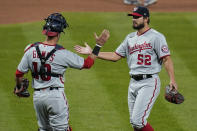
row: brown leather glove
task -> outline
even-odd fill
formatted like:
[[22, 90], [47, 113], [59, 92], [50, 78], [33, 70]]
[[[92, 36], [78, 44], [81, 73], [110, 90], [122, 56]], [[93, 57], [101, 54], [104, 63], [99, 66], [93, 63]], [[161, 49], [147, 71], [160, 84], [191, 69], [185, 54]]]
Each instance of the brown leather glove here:
[[[21, 86], [20, 87], [16, 86], [15, 86], [14, 90], [14, 94], [15, 94], [19, 97], [29, 97], [30, 95], [30, 94], [27, 89], [28, 89], [29, 85], [29, 80], [25, 78], [24, 77], [21, 83]], [[16, 92], [16, 87], [18, 90], [22, 90], [20, 92]]]
[[169, 102], [176, 104], [180, 104], [184, 102], [184, 98], [182, 94], [181, 94], [176, 90], [174, 89], [170, 90], [170, 86], [168, 86], [170, 85], [166, 86], [165, 99]]

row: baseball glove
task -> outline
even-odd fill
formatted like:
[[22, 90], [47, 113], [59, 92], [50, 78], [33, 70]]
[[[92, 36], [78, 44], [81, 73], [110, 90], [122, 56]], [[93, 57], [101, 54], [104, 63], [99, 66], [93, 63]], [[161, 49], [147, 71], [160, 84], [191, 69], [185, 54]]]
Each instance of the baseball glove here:
[[[21, 86], [20, 87], [16, 86], [14, 89], [14, 94], [15, 94], [19, 97], [29, 97], [30, 95], [30, 94], [27, 89], [28, 89], [29, 85], [29, 80], [25, 78], [24, 77], [21, 83]], [[17, 89], [19, 89], [23, 88], [22, 89], [21, 91], [17, 93], [15, 92], [17, 87]]]
[[169, 85], [167, 86], [166, 87], [165, 98], [168, 102], [176, 104], [180, 104], [184, 102], [184, 98], [182, 94], [181, 94], [176, 90], [172, 89], [174, 90], [171, 90]]

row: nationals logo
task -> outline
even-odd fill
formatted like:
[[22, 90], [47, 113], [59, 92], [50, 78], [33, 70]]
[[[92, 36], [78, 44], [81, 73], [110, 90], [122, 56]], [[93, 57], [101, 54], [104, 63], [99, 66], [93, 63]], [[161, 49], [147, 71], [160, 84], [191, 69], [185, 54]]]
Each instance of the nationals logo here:
[[166, 46], [168, 45], [163, 45], [161, 48], [162, 52], [164, 53], [168, 53], [169, 51], [168, 47]]
[[141, 52], [141, 50], [152, 49], [152, 47], [150, 43], [146, 43], [146, 41], [142, 44], [136, 44], [132, 47], [128, 46], [129, 54], [131, 54], [138, 51]]

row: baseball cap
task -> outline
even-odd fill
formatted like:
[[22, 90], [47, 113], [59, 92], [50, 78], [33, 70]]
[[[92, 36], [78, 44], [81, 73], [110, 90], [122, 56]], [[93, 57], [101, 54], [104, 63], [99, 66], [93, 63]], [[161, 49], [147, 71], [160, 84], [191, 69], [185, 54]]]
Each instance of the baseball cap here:
[[149, 11], [146, 7], [140, 6], [136, 7], [133, 9], [133, 12], [128, 14], [128, 16], [138, 16], [149, 17], [150, 16]]

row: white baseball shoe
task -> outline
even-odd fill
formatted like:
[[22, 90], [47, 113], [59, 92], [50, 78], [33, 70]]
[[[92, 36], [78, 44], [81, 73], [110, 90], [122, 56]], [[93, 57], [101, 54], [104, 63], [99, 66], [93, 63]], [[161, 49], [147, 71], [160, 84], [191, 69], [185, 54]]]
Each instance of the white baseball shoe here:
[[136, 5], [136, 6], [141, 4], [141, 2], [137, 0], [133, 1], [135, 0], [124, 0], [124, 4], [131, 5]]
[[144, 3], [145, 8], [146, 7], [150, 5], [158, 3], [157, 2], [157, 0], [149, 0], [149, 1]]

